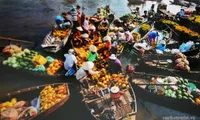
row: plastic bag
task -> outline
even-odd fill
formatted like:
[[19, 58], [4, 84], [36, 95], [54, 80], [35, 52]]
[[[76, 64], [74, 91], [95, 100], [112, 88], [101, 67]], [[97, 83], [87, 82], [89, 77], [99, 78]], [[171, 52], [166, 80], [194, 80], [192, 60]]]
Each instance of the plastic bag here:
[[40, 109], [40, 96], [35, 98], [31, 101], [30, 105], [31, 103], [31, 106], [35, 107], [39, 113]]
[[53, 62], [54, 60], [55, 59], [50, 56], [47, 56], [46, 58], [49, 64]]

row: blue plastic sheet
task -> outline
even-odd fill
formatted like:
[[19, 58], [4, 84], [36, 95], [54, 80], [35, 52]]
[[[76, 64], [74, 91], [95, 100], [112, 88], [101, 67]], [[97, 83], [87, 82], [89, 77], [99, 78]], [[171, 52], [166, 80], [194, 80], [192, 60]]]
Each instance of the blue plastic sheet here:
[[39, 113], [40, 109], [40, 98], [42, 97], [39, 96], [35, 98], [31, 101], [31, 104], [30, 102], [31, 106], [35, 107]]

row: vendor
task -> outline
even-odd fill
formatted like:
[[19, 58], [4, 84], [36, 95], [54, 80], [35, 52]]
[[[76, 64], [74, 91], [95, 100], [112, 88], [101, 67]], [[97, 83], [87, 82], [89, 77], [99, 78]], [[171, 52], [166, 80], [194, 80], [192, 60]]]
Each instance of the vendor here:
[[148, 15], [146, 9], [144, 12], [144, 15], [141, 16], [144, 18], [148, 18]]
[[76, 28], [76, 31], [74, 35], [73, 44], [76, 46], [80, 46], [82, 43], [81, 35], [81, 31], [83, 31], [82, 27], [80, 26]]
[[75, 28], [79, 26], [78, 19], [78, 14], [77, 10], [75, 6], [72, 6], [69, 12], [67, 13], [70, 14], [72, 18], [71, 18], [73, 22], [73, 32], [77, 29]]
[[102, 39], [105, 41], [105, 49], [109, 51], [111, 50], [111, 37], [110, 36], [106, 36]]
[[156, 49], [160, 50], [160, 51], [164, 52], [166, 48], [166, 42], [163, 40], [162, 39], [158, 45], [157, 45]]
[[69, 21], [68, 14], [64, 12], [62, 13], [63, 21], [63, 28], [69, 28], [73, 25], [72, 24], [70, 20]]
[[56, 18], [56, 25], [59, 27], [61, 27], [64, 19], [61, 15], [57, 15]]
[[148, 40], [150, 44], [154, 49], [157, 41], [158, 41], [158, 37], [159, 35], [157, 31], [151, 31], [148, 37]]
[[89, 27], [89, 21], [88, 17], [85, 17], [85, 19], [83, 23], [83, 28], [85, 33], [88, 33]]
[[118, 45], [117, 41], [114, 41], [111, 46], [111, 48], [110, 53], [113, 54], [117, 54], [118, 49]]
[[[64, 54], [65, 59], [64, 66], [65, 70], [70, 71], [68, 70], [73, 69], [75, 73], [77, 62], [77, 60], [74, 54], [74, 50], [73, 49], [69, 49], [68, 54]], [[65, 75], [67, 76], [68, 71]]]
[[97, 50], [96, 46], [92, 45], [89, 47], [89, 51], [90, 50], [88, 57], [87, 58], [88, 61], [92, 61], [92, 62], [96, 60], [98, 56]]
[[116, 54], [113, 54], [109, 57], [108, 68], [109, 73], [113, 74], [117, 74], [122, 72], [122, 66], [121, 61], [114, 55]]
[[94, 66], [94, 63], [90, 61], [86, 62], [85, 62], [81, 68], [80, 66], [80, 68], [76, 73], [76, 79], [81, 83], [82, 87], [87, 88], [88, 88], [88, 82], [87, 77], [89, 77], [89, 75], [94, 74], [98, 74], [99, 72], [98, 71], [94, 71], [92, 70]]
[[102, 21], [101, 20], [100, 25], [104, 26], [104, 27], [109, 25], [109, 23], [106, 17], [104, 17]]
[[125, 34], [125, 38], [126, 36], [125, 41], [130, 42], [132, 42], [134, 39], [132, 35], [129, 31], [126, 31]]

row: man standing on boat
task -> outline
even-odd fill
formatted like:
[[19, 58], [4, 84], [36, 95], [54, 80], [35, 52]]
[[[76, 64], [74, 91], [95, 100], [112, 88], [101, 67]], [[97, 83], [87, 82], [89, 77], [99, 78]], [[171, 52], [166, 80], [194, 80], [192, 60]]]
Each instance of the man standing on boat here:
[[75, 6], [72, 6], [70, 11], [67, 13], [71, 15], [71, 18], [73, 22], [73, 32], [77, 29], [75, 28], [79, 26], [78, 19], [78, 14], [77, 10]]
[[73, 53], [74, 53], [74, 50], [73, 49], [69, 49], [68, 54], [64, 54], [65, 58], [64, 67], [67, 71], [68, 72], [64, 75], [67, 76], [74, 74], [76, 70], [77, 60], [77, 59]]

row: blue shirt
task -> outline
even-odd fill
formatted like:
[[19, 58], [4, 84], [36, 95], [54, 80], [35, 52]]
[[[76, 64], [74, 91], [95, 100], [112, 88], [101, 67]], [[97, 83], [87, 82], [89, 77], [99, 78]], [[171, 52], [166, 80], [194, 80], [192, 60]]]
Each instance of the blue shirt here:
[[158, 36], [157, 31], [152, 31], [151, 33], [150, 31], [149, 38], [150, 42], [151, 40], [156, 38]]
[[182, 9], [180, 12], [180, 16], [183, 17], [184, 15], [184, 11]]

